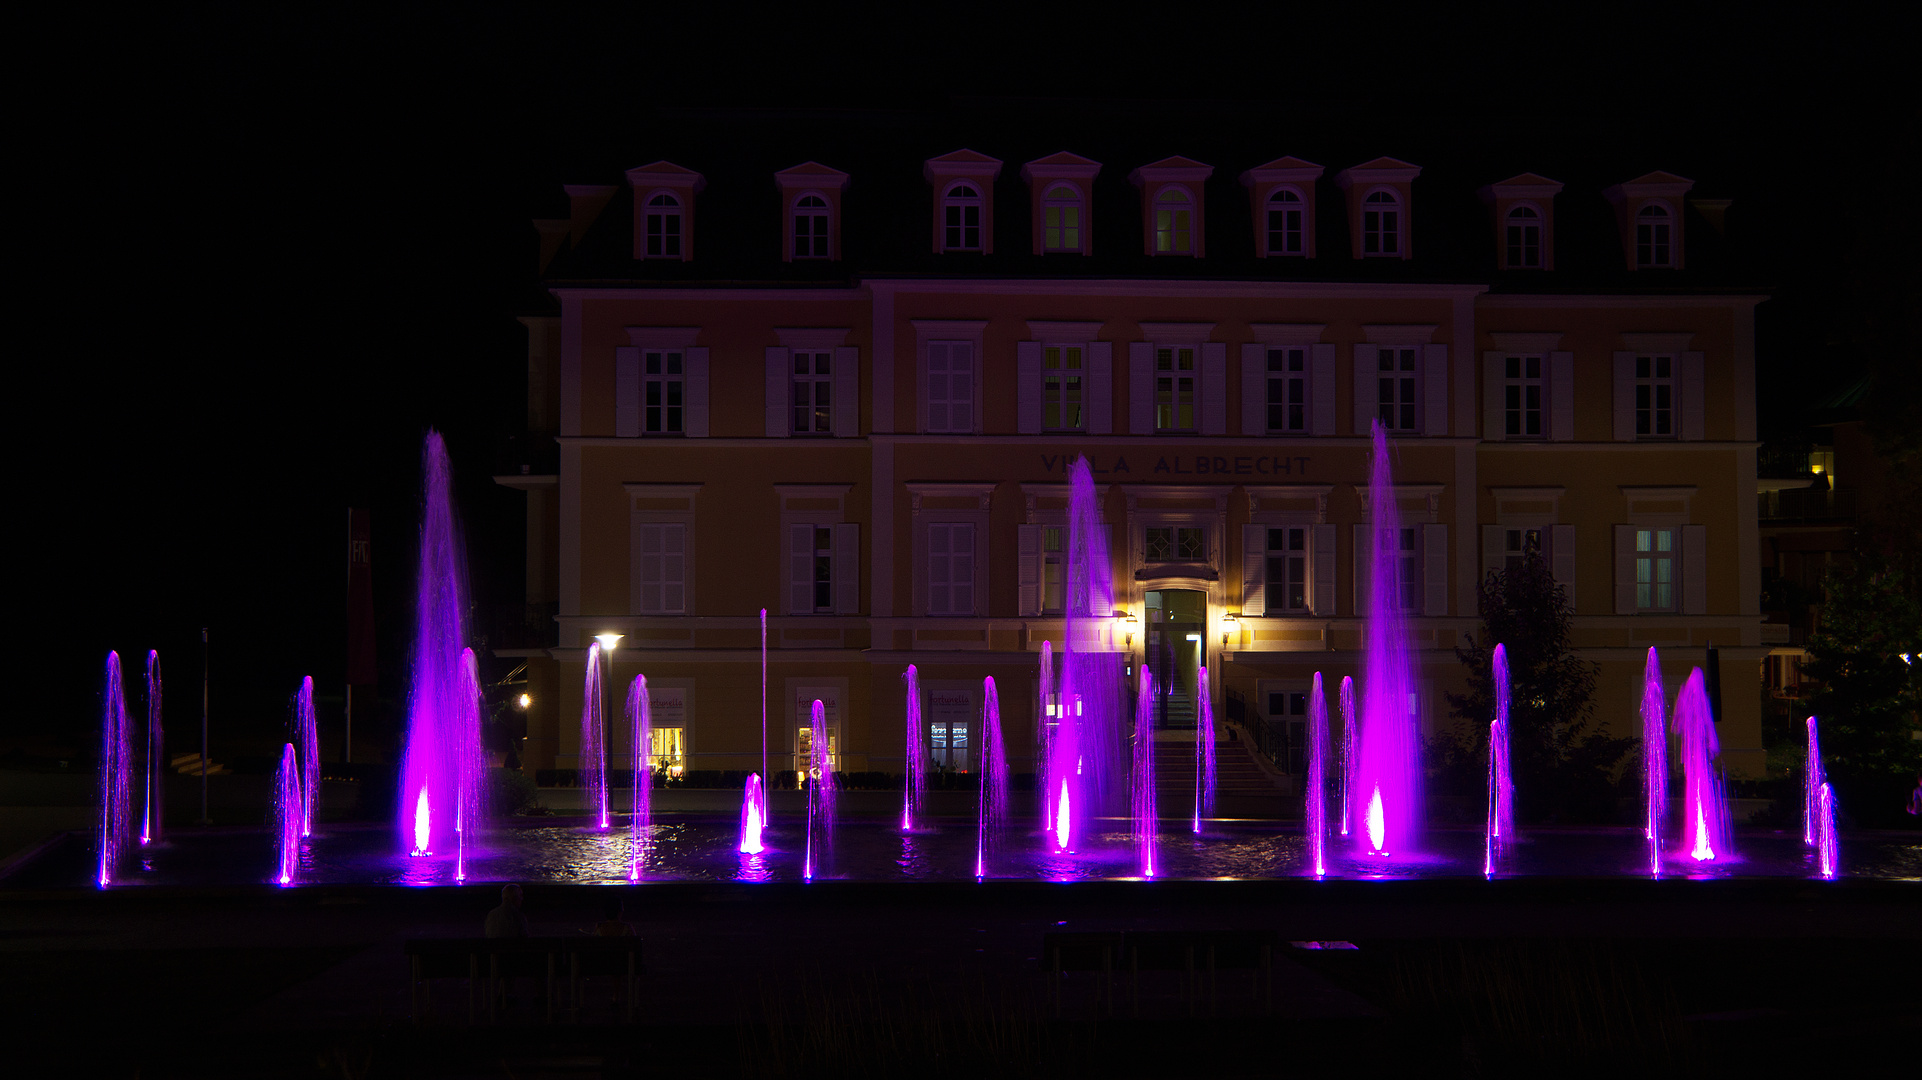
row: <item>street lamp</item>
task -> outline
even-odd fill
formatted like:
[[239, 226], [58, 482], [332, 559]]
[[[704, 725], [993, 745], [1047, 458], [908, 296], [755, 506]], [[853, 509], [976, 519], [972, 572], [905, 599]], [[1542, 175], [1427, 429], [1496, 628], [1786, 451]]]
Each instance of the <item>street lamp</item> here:
[[1222, 620], [1222, 647], [1225, 655], [1231, 634], [1238, 635], [1239, 631], [1239, 619], [1236, 613], [1230, 612], [1223, 615]]

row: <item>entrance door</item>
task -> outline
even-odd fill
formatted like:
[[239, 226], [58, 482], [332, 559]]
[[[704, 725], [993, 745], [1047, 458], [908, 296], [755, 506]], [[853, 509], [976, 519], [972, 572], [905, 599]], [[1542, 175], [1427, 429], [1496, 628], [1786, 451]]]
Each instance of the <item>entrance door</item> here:
[[1148, 590], [1145, 602], [1147, 630], [1146, 663], [1153, 676], [1157, 693], [1154, 726], [1158, 728], [1195, 728], [1198, 714], [1198, 674], [1205, 657], [1206, 595], [1198, 590]]

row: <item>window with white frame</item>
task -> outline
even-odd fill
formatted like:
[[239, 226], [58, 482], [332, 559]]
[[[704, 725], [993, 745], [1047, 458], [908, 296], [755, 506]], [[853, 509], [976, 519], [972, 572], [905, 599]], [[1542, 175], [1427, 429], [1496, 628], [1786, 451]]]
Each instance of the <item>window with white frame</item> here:
[[1085, 431], [1087, 426], [1085, 411], [1085, 370], [1083, 364], [1083, 346], [1045, 346], [1042, 350], [1042, 425], [1043, 431]]
[[1393, 553], [1392, 558], [1396, 573], [1395, 590], [1391, 595], [1399, 610], [1408, 613], [1421, 613], [1423, 606], [1422, 560], [1418, 545], [1419, 530], [1413, 527], [1403, 527], [1397, 530], [1377, 530], [1377, 544]]
[[637, 547], [635, 567], [638, 578], [636, 593], [637, 614], [685, 614], [685, 525], [678, 523], [641, 524], [635, 526]]
[[1308, 392], [1307, 349], [1298, 347], [1267, 349], [1267, 363], [1267, 430], [1271, 432], [1305, 432], [1308, 428]]
[[1511, 268], [1536, 268], [1541, 266], [1541, 219], [1537, 209], [1527, 205], [1517, 205], [1508, 212], [1505, 231], [1507, 266]]
[[1658, 268], [1672, 266], [1671, 233], [1671, 216], [1667, 207], [1658, 203], [1650, 203], [1640, 208], [1636, 220], [1636, 266], [1643, 268]]
[[1546, 559], [1544, 530], [1537, 528], [1505, 528], [1504, 533], [1504, 572], [1511, 574], [1520, 569], [1531, 552]]
[[1674, 420], [1674, 357], [1666, 355], [1639, 356], [1635, 358], [1635, 396], [1636, 436], [1648, 438], [1669, 438], [1675, 435]]
[[1291, 188], [1277, 188], [1269, 198], [1267, 212], [1268, 254], [1273, 255], [1299, 255], [1305, 252], [1303, 222], [1305, 205], [1300, 195]]
[[1267, 614], [1306, 612], [1310, 609], [1311, 585], [1309, 578], [1309, 528], [1303, 525], [1267, 528], [1264, 605]]
[[1063, 614], [1065, 571], [1065, 526], [1041, 526], [1042, 580], [1041, 610], [1043, 614]]
[[1082, 200], [1079, 190], [1072, 185], [1061, 183], [1049, 187], [1044, 194], [1042, 202], [1043, 224], [1043, 252], [1078, 252], [1082, 250]]
[[1183, 188], [1170, 186], [1157, 193], [1154, 203], [1155, 254], [1189, 254], [1192, 250], [1192, 201], [1188, 192]]
[[644, 430], [649, 434], [678, 434], [684, 432], [684, 357], [680, 350], [647, 350], [643, 357], [643, 414]]
[[1418, 397], [1418, 357], [1420, 350], [1412, 347], [1395, 347], [1383, 346], [1378, 349], [1377, 415], [1383, 427], [1393, 432], [1416, 432], [1420, 403]]
[[1635, 532], [1634, 555], [1636, 606], [1638, 611], [1675, 611], [1675, 579], [1676, 530], [1672, 528], [1637, 528]]
[[663, 192], [650, 197], [647, 205], [645, 226], [646, 230], [645, 251], [648, 258], [680, 258], [682, 253], [682, 216], [681, 203], [674, 194]]
[[1206, 527], [1172, 526], [1148, 526], [1144, 533], [1144, 558], [1147, 563], [1202, 563], [1208, 561], [1207, 532]]
[[1308, 696], [1306, 689], [1282, 689], [1263, 683], [1267, 707], [1265, 711], [1270, 731], [1285, 748], [1288, 772], [1292, 775], [1302, 775], [1306, 765]]
[[795, 201], [793, 215], [793, 257], [798, 259], [813, 258], [830, 258], [829, 229], [830, 206], [821, 195], [805, 194]]
[[928, 615], [974, 615], [975, 569], [975, 526], [971, 523], [936, 523], [928, 524]]
[[943, 199], [943, 250], [948, 251], [980, 251], [982, 247], [982, 197], [972, 182], [960, 182], [950, 186]]
[[1393, 191], [1379, 190], [1366, 195], [1363, 205], [1363, 256], [1398, 256], [1400, 252], [1400, 199]]
[[1157, 431], [1192, 431], [1195, 427], [1195, 408], [1197, 376], [1195, 347], [1168, 347], [1155, 349], [1155, 426]]
[[831, 351], [806, 351], [797, 349], [792, 352], [792, 433], [832, 435], [832, 394]]
[[794, 568], [804, 575], [803, 579], [812, 582], [812, 610], [818, 613], [835, 611], [834, 588], [833, 527], [824, 525], [794, 527], [797, 543], [796, 562], [802, 564]]
[[973, 431], [973, 391], [974, 384], [973, 343], [966, 341], [937, 341], [929, 343], [927, 384], [928, 400], [928, 431], [936, 433], [963, 433]]
[[1510, 355], [1503, 358], [1504, 431], [1508, 439], [1542, 438], [1544, 434], [1543, 417], [1544, 384], [1543, 371], [1543, 357], [1539, 355]]

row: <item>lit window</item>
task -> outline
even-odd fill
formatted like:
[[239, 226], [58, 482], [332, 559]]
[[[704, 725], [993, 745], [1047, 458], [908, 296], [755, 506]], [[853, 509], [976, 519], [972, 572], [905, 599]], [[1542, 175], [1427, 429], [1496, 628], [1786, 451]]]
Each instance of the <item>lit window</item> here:
[[1082, 226], [1082, 203], [1079, 191], [1070, 184], [1058, 184], [1048, 188], [1043, 198], [1043, 248], [1045, 252], [1064, 251], [1079, 252], [1082, 248], [1081, 236]]
[[1365, 197], [1363, 211], [1363, 256], [1397, 256], [1400, 252], [1400, 206], [1398, 197], [1393, 191], [1374, 191]]
[[1663, 205], [1651, 203], [1643, 207], [1637, 214], [1636, 227], [1636, 246], [1637, 266], [1643, 268], [1656, 268], [1672, 266], [1671, 237], [1671, 218], [1668, 209]]
[[831, 353], [824, 351], [810, 352], [797, 350], [793, 353], [792, 382], [792, 421], [794, 434], [832, 434], [831, 396], [832, 380], [830, 369]]
[[1674, 609], [1674, 529], [1637, 529], [1635, 536], [1635, 564], [1636, 602], [1638, 610], [1667, 611]]
[[1291, 189], [1279, 188], [1270, 196], [1267, 212], [1268, 254], [1273, 255], [1298, 255], [1304, 253], [1303, 226], [1304, 205], [1300, 196]]
[[1306, 400], [1308, 383], [1305, 358], [1307, 350], [1301, 348], [1267, 349], [1267, 429], [1272, 432], [1301, 432], [1307, 430]]
[[649, 733], [650, 739], [649, 764], [658, 773], [663, 773], [669, 777], [680, 778], [685, 772], [685, 729], [680, 727], [653, 727]]
[[1177, 187], [1168, 187], [1156, 194], [1154, 212], [1155, 250], [1156, 254], [1187, 254], [1191, 252], [1191, 199], [1186, 191]]
[[1195, 350], [1191, 348], [1158, 348], [1156, 352], [1156, 431], [1193, 431], [1196, 378]]
[[680, 258], [682, 253], [682, 215], [680, 201], [670, 193], [659, 193], [648, 201], [646, 213], [646, 256], [650, 258]]
[[793, 258], [829, 258], [829, 206], [821, 196], [809, 194], [798, 199], [795, 204], [793, 219], [794, 232], [793, 243]]
[[1265, 596], [1265, 610], [1271, 613], [1305, 611], [1309, 608], [1307, 530], [1304, 526], [1267, 529]]
[[970, 183], [957, 183], [949, 189], [943, 200], [943, 249], [947, 251], [978, 251], [982, 249], [981, 229], [982, 197]]
[[1657, 438], [1673, 437], [1674, 365], [1672, 356], [1637, 356], [1635, 362], [1635, 389], [1636, 433], [1638, 437]]
[[1538, 438], [1543, 435], [1542, 412], [1543, 384], [1541, 355], [1509, 356], [1504, 358], [1504, 399], [1505, 433], [1508, 438]]
[[677, 434], [683, 432], [684, 398], [683, 353], [675, 351], [647, 351], [644, 355], [643, 389], [644, 395], [644, 428], [648, 434]]
[[1381, 347], [1378, 351], [1378, 417], [1384, 428], [1394, 431], [1416, 432], [1417, 398], [1416, 349]]
[[1541, 266], [1541, 218], [1534, 208], [1524, 205], [1511, 208], [1506, 224], [1507, 267], [1512, 268], [1537, 268]]
[[1078, 346], [1049, 346], [1042, 350], [1042, 391], [1043, 429], [1049, 431], [1080, 431], [1085, 429], [1083, 349]]

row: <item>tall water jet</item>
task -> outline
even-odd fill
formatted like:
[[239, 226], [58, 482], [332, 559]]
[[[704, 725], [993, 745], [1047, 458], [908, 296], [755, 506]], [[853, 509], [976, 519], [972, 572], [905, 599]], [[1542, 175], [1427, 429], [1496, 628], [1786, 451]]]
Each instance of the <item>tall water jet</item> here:
[[910, 663], [903, 674], [906, 700], [906, 716], [904, 736], [904, 758], [905, 762], [903, 806], [900, 828], [905, 832], [912, 829], [924, 803], [925, 792], [927, 755], [924, 750], [925, 742], [922, 725], [921, 697], [919, 692], [917, 667]]
[[764, 850], [763, 835], [765, 822], [764, 807], [764, 791], [760, 774], [750, 772], [744, 786], [738, 850], [744, 854], [759, 854]]
[[130, 798], [132, 737], [125, 705], [120, 661], [117, 652], [110, 651], [107, 656], [102, 700], [101, 747], [99, 782], [100, 814], [98, 836], [97, 884], [103, 888], [112, 883], [130, 841]]
[[1369, 560], [1368, 621], [1366, 626], [1361, 708], [1360, 749], [1356, 770], [1357, 788], [1366, 801], [1367, 851], [1378, 856], [1409, 848], [1422, 821], [1416, 718], [1412, 700], [1414, 689], [1404, 621], [1404, 591], [1412, 588], [1412, 579], [1402, 571], [1403, 531], [1391, 471], [1385, 431], [1378, 420], [1373, 423], [1373, 461], [1369, 488], [1370, 524], [1374, 540]]
[[978, 791], [977, 845], [975, 876], [978, 881], [986, 877], [987, 855], [997, 846], [1005, 823], [1008, 792], [1007, 765], [996, 686], [993, 676], [984, 677], [983, 718]]
[[1659, 877], [1661, 872], [1663, 830], [1665, 823], [1669, 787], [1666, 700], [1657, 651], [1652, 646], [1647, 653], [1644, 676], [1644, 691], [1641, 702], [1643, 777], [1645, 804], [1645, 834], [1651, 875]]
[[1816, 848], [1818, 874], [1825, 879], [1833, 879], [1838, 872], [1839, 854], [1835, 823], [1832, 787], [1826, 782], [1819, 786], [1817, 794], [1817, 811]]
[[478, 828], [483, 757], [479, 743], [479, 690], [474, 659], [465, 647], [466, 571], [451, 494], [451, 471], [441, 434], [430, 431], [423, 443], [423, 511], [420, 535], [416, 608], [406, 742], [402, 766], [397, 825], [401, 840], [417, 855], [458, 851], [457, 832]]
[[1056, 694], [1051, 643], [1044, 639], [1041, 645], [1035, 714], [1036, 757], [1035, 762], [1035, 783], [1044, 834], [1052, 833], [1054, 818], [1054, 800], [1050, 797], [1053, 790], [1049, 780], [1052, 738], [1057, 725], [1056, 710]]
[[1351, 794], [1354, 789], [1354, 768], [1356, 757], [1356, 722], [1353, 678], [1344, 675], [1340, 685], [1340, 705], [1343, 726], [1340, 748], [1340, 811], [1339, 834], [1344, 837], [1350, 836], [1353, 820]]
[[157, 651], [150, 650], [146, 663], [146, 756], [143, 774], [145, 781], [145, 799], [140, 843], [144, 846], [161, 840], [163, 831], [165, 780], [168, 762], [165, 749], [162, 715], [162, 691], [161, 674]]
[[805, 779], [807, 790], [807, 836], [804, 860], [804, 878], [811, 881], [817, 874], [831, 869], [836, 778], [833, 774], [833, 765], [824, 705], [819, 698], [811, 704], [810, 742]]
[[[768, 662], [767, 641], [768, 618], [767, 609], [760, 610], [760, 645], [761, 661], [760, 710], [761, 742], [761, 769], [760, 776], [764, 778], [768, 776], [767, 693]], [[760, 806], [763, 823], [766, 819], [766, 813], [765, 788]]]
[[[1115, 804], [1122, 770], [1120, 738], [1126, 710], [1121, 694], [1122, 655], [1113, 644], [1114, 612], [1113, 569], [1091, 468], [1085, 458], [1076, 460], [1071, 472], [1067, 538], [1062, 685], [1047, 774], [1054, 811], [1053, 831], [1058, 849], [1069, 850], [1079, 841], [1089, 817]], [[1069, 809], [1062, 821], [1062, 807]]]
[[313, 683], [311, 677], [304, 677], [295, 697], [295, 731], [301, 795], [300, 834], [303, 838], [311, 836], [317, 810], [320, 782], [317, 729], [313, 699]]
[[1201, 835], [1203, 819], [1213, 817], [1217, 782], [1216, 737], [1211, 697], [1206, 691], [1209, 684], [1207, 667], [1198, 668], [1197, 685], [1203, 689], [1199, 696], [1195, 753], [1196, 782], [1194, 811], [1191, 824], [1192, 834]]
[[275, 807], [277, 868], [275, 882], [283, 886], [291, 884], [298, 866], [299, 849], [305, 812], [305, 802], [300, 779], [300, 767], [294, 745], [286, 742], [277, 771]]
[[1699, 862], [1726, 859], [1731, 855], [1726, 808], [1718, 762], [1719, 744], [1708, 701], [1702, 668], [1693, 669], [1676, 701], [1673, 723], [1680, 745], [1684, 784], [1683, 854]]
[[1154, 774], [1153, 719], [1155, 702], [1153, 676], [1145, 666], [1140, 673], [1133, 737], [1133, 762], [1131, 792], [1131, 811], [1140, 877], [1151, 878], [1157, 875], [1155, 835], [1158, 822], [1157, 803]]
[[1318, 878], [1326, 874], [1327, 813], [1328, 719], [1322, 672], [1317, 671], [1313, 677], [1309, 702], [1307, 775], [1304, 796], [1304, 823], [1310, 871]]
[[651, 835], [651, 708], [645, 675], [637, 675], [631, 683], [626, 702], [626, 710], [630, 726], [632, 785], [629, 858], [629, 881], [639, 881], [644, 851]]
[[584, 678], [580, 741], [580, 773], [587, 796], [587, 808], [596, 828], [608, 828], [609, 820], [606, 775], [606, 752], [602, 708], [602, 649], [597, 641], [588, 648]]
[[1825, 778], [1820, 752], [1817, 717], [1809, 716], [1805, 721], [1807, 738], [1804, 775], [1803, 837], [1805, 845], [1812, 847], [1817, 846], [1820, 816], [1819, 797]]
[[1484, 844], [1484, 875], [1491, 876], [1495, 873], [1504, 846], [1512, 840], [1514, 828], [1512, 801], [1513, 788], [1510, 767], [1509, 717], [1510, 713], [1510, 677], [1504, 644], [1498, 643], [1493, 652], [1492, 665], [1496, 704], [1495, 717], [1490, 721], [1488, 759], [1488, 794]]

